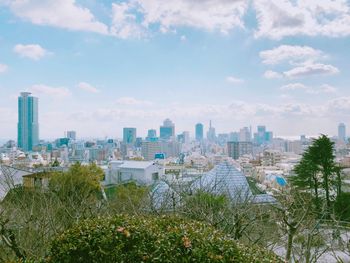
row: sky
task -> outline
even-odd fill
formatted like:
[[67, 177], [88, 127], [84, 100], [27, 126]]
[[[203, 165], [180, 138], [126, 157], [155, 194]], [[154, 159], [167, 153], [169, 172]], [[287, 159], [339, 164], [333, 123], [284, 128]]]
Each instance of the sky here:
[[195, 124], [202, 121], [207, 131], [210, 119], [218, 133], [236, 131], [245, 126], [252, 126], [253, 132], [257, 125], [263, 124], [277, 136], [317, 135], [321, 133], [335, 135], [340, 122], [350, 125], [350, 1], [339, 0], [125, 0], [0, 0], [0, 138], [16, 139], [17, 129], [17, 97], [21, 91], [31, 91], [39, 100], [40, 139], [61, 138], [66, 130], [76, 130], [79, 137], [122, 137], [122, 127], [137, 127], [137, 136], [145, 136], [148, 129], [154, 128], [158, 129], [164, 119], [169, 118], [176, 124], [176, 133], [189, 130], [193, 137]]

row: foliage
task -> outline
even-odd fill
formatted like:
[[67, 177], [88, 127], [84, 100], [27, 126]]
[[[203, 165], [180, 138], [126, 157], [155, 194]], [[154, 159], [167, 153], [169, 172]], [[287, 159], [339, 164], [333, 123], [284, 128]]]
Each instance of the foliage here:
[[339, 220], [346, 221], [350, 222], [350, 193], [346, 192], [342, 192], [337, 198], [334, 204], [335, 215]]
[[171, 262], [274, 262], [281, 262], [276, 256], [255, 247], [246, 247], [235, 243], [232, 239], [211, 227], [201, 223], [174, 217], [138, 217], [121, 215], [111, 218], [101, 218], [97, 220], [90, 220], [84, 221], [59, 236], [52, 244], [49, 262]]
[[339, 167], [336, 165], [334, 153], [334, 144], [326, 135], [321, 135], [320, 137], [314, 140], [312, 144], [303, 155], [302, 159], [295, 169], [296, 176], [290, 180], [296, 188], [303, 189], [309, 189], [314, 192], [314, 195], [316, 207], [321, 214], [321, 208], [319, 192], [319, 188], [323, 189], [325, 193], [326, 212], [329, 213], [331, 210], [331, 191], [335, 189], [338, 194], [340, 193], [341, 179], [339, 175]]
[[143, 210], [144, 207], [147, 200], [148, 194], [148, 188], [144, 186], [138, 186], [133, 182], [131, 183], [115, 186], [111, 188], [106, 188], [105, 191], [109, 201], [108, 209], [114, 212], [119, 213], [125, 213], [136, 214]]
[[19, 257], [19, 254], [25, 255], [25, 260], [32, 259], [39, 260], [42, 256], [46, 254], [52, 240], [57, 234], [70, 227], [80, 219], [91, 217], [98, 214], [98, 206], [101, 201], [100, 196], [99, 184], [100, 178], [103, 173], [96, 165], [83, 166], [78, 164], [72, 166], [68, 172], [62, 173], [51, 172], [46, 175], [51, 178], [48, 188], [25, 188], [23, 187], [12, 189], [1, 203], [0, 210], [0, 238], [10, 242], [0, 242], [0, 261], [10, 262]]

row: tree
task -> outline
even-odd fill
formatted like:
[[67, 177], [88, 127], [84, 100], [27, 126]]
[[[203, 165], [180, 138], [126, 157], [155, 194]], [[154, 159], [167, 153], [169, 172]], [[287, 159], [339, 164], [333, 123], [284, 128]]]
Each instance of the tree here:
[[81, 218], [85, 218], [92, 215], [92, 210], [96, 208], [98, 203], [101, 198], [101, 187], [100, 182], [104, 175], [103, 170], [93, 163], [87, 166], [84, 166], [79, 163], [76, 163], [69, 168], [68, 172], [60, 172], [52, 173], [49, 183], [49, 189], [51, 193], [57, 197], [62, 209], [62, 215], [66, 217], [67, 222], [76, 221]]
[[341, 190], [341, 186], [340, 167], [335, 163], [334, 148], [334, 143], [325, 135], [321, 135], [320, 137], [314, 140], [312, 144], [303, 155], [301, 161], [295, 168], [296, 176], [290, 180], [296, 188], [303, 189], [308, 189], [313, 190], [314, 197], [317, 210], [321, 213], [320, 209], [321, 207], [320, 202], [319, 189], [321, 186], [325, 193], [326, 208], [328, 215], [331, 210], [331, 190], [337, 190], [337, 194], [339, 194]]
[[318, 166], [313, 160], [312, 152], [310, 148], [305, 151], [300, 162], [294, 169], [296, 176], [292, 177], [290, 181], [294, 187], [301, 190], [310, 189], [313, 193], [315, 198], [315, 202], [316, 208], [319, 212], [320, 207], [319, 196], [320, 179], [321, 180], [318, 170]]

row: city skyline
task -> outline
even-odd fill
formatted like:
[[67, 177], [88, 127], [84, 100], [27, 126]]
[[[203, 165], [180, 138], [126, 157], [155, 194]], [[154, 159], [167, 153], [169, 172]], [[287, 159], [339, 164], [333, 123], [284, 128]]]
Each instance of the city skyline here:
[[0, 139], [15, 139], [17, 128], [17, 97], [20, 92], [28, 91], [40, 99], [40, 138], [45, 139], [62, 137], [64, 131], [75, 130], [81, 138], [122, 137], [123, 127], [136, 127], [139, 136], [146, 137], [148, 129], [157, 129], [166, 118], [170, 118], [176, 125], [176, 134], [189, 130], [194, 138], [194, 125], [199, 122], [204, 124], [205, 135], [211, 119], [217, 134], [238, 131], [243, 127], [265, 125], [278, 137], [325, 134], [336, 137], [338, 123], [350, 124], [350, 98], [349, 79], [345, 71], [350, 68], [348, 48], [350, 44], [350, 5], [348, 1], [267, 1], [263, 0], [247, 1], [205, 1], [200, 3], [192, 0], [179, 0], [167, 5], [160, 0], [152, 1], [82, 1], [62, 0], [53, 7], [53, 1], [0, 1], [0, 72]]

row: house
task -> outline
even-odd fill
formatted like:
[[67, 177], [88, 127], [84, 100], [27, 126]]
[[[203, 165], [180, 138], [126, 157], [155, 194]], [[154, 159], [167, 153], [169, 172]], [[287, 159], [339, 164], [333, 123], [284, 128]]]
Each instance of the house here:
[[138, 184], [143, 185], [151, 185], [155, 181], [159, 180], [163, 173], [163, 167], [152, 161], [126, 161], [111, 161], [108, 166], [105, 170], [105, 178], [103, 182], [104, 185], [113, 185], [117, 184], [130, 182], [132, 181]]

